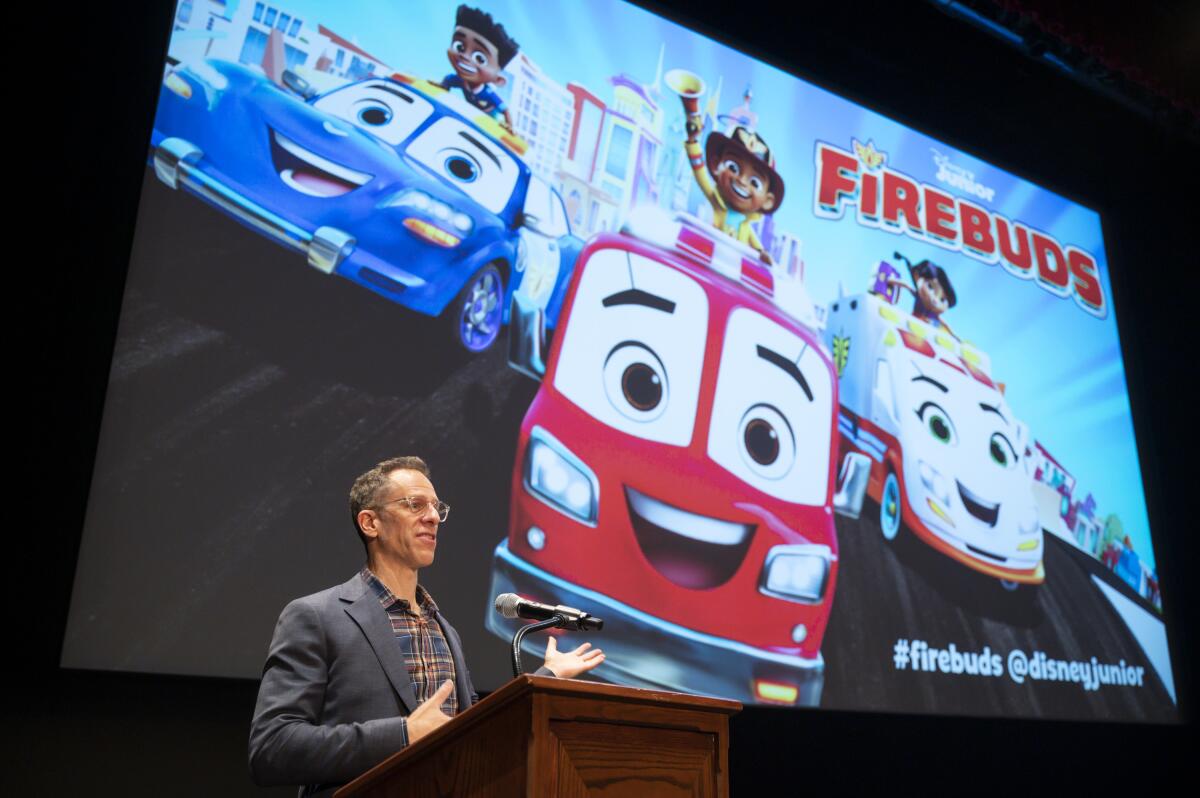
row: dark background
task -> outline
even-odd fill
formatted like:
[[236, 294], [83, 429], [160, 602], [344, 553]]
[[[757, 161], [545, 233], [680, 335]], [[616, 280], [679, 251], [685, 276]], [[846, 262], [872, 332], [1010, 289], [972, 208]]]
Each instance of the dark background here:
[[[1098, 210], [1102, 214], [1176, 675], [1184, 726], [1029, 721], [752, 709], [734, 719], [730, 778], [735, 796], [773, 784], [781, 795], [817, 790], [987, 793], [1053, 789], [1134, 790], [1165, 786], [1184, 774], [1193, 720], [1195, 556], [1190, 432], [1194, 320], [1192, 235], [1197, 212], [1195, 136], [1076, 82], [923, 1], [777, 11], [726, 3], [650, 4], [663, 14]], [[9, 491], [10, 588], [7, 657], [12, 672], [6, 704], [4, 783], [37, 786], [36, 793], [254, 794], [245, 771], [245, 739], [257, 684], [248, 681], [64, 671], [58, 664], [153, 111], [173, 4], [100, 6], [74, 13], [47, 42], [63, 58], [38, 63], [37, 101], [8, 117], [27, 146], [10, 149], [10, 181], [8, 284], [8, 418], [16, 483]], [[1195, 39], [1197, 18], [1180, 3], [1142, 3], [1108, 27], [1127, 60]], [[128, 579], [155, 563], [128, 563]], [[1078, 12], [1094, 24], [1091, 3]]]

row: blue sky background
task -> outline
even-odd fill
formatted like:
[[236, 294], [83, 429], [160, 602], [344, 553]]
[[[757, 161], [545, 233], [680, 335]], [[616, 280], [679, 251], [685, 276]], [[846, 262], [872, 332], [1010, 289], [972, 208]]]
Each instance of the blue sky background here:
[[[699, 74], [711, 90], [722, 80], [720, 112], [739, 104], [743, 88], [752, 85], [759, 130], [774, 152], [787, 188], [785, 202], [775, 215], [776, 225], [802, 238], [808, 289], [816, 303], [827, 303], [837, 295], [839, 283], [852, 293], [866, 289], [877, 262], [898, 249], [915, 262], [927, 257], [945, 267], [955, 287], [959, 304], [945, 316], [957, 333], [990, 353], [995, 379], [1006, 383], [1009, 403], [1035, 436], [1077, 479], [1076, 498], [1094, 494], [1100, 514], [1117, 513], [1142, 560], [1155, 565], [1115, 317], [1095, 319], [1080, 308], [1002, 270], [912, 238], [859, 226], [850, 207], [842, 220], [822, 220], [813, 214], [815, 141], [822, 140], [849, 151], [852, 138], [873, 141], [893, 169], [953, 194], [955, 190], [936, 182], [932, 147], [975, 174], [975, 181], [996, 190], [994, 203], [975, 201], [1009, 218], [1026, 223], [1092, 254], [1111, 309], [1110, 285], [1099, 214], [951, 147], [635, 7], [617, 1], [563, 2], [556, 0], [481, 1], [476, 4], [500, 20], [530, 58], [558, 83], [578, 82], [606, 101], [611, 99], [609, 78], [622, 72], [647, 85], [654, 80], [660, 51], [665, 45], [664, 70], [683, 67]], [[310, 23], [318, 22], [399, 70], [438, 80], [450, 71], [445, 52], [453, 28], [455, 3], [436, 1], [322, 2], [318, 0], [282, 0], [274, 5]], [[668, 123], [683, 115], [673, 94], [663, 94]]]

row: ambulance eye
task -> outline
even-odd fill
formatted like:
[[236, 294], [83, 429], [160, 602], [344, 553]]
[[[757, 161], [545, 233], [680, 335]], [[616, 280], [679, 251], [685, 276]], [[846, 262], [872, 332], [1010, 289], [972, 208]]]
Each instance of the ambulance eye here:
[[1000, 433], [994, 433], [991, 437], [989, 444], [989, 450], [992, 460], [997, 464], [1007, 469], [1013, 468], [1017, 463], [1018, 459], [1014, 449], [1006, 437]]
[[603, 376], [606, 393], [611, 404], [626, 417], [641, 422], [651, 421], [662, 415], [668, 403], [669, 387], [665, 367], [655, 353], [641, 343], [628, 341], [620, 344], [612, 350], [605, 361]]
[[756, 404], [742, 416], [738, 432], [743, 460], [756, 474], [769, 479], [780, 479], [789, 472], [796, 459], [796, 447], [794, 435], [789, 423], [775, 407], [767, 404]]
[[933, 438], [943, 444], [952, 445], [957, 442], [955, 428], [947, 413], [939, 406], [932, 402], [925, 402], [916, 412]]
[[740, 168], [737, 162], [732, 159], [727, 159], [721, 163], [721, 168], [730, 171], [734, 176], [740, 174]]

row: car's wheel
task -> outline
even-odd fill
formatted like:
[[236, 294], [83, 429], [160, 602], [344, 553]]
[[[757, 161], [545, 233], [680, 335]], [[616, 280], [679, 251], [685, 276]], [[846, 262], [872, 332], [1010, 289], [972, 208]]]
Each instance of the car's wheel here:
[[902, 516], [900, 486], [895, 472], [889, 471], [886, 478], [880, 498], [879, 507], [879, 523], [884, 538], [889, 541], [895, 541], [901, 532], [902, 524]]
[[472, 353], [482, 352], [490, 347], [499, 335], [503, 314], [503, 300], [505, 289], [503, 276], [495, 264], [487, 264], [474, 275], [447, 309], [446, 315], [453, 340], [464, 349]]

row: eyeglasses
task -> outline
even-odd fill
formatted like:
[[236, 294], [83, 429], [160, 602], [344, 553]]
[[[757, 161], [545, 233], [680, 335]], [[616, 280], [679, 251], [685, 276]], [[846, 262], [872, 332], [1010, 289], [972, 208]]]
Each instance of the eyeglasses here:
[[397, 503], [402, 503], [406, 505], [410, 511], [419, 516], [424, 514], [427, 508], [432, 504], [438, 516], [439, 521], [443, 522], [447, 519], [450, 509], [449, 505], [440, 501], [434, 502], [424, 498], [418, 497], [403, 497], [384, 502], [384, 504]]

